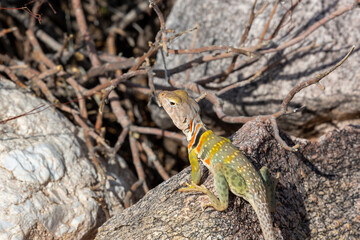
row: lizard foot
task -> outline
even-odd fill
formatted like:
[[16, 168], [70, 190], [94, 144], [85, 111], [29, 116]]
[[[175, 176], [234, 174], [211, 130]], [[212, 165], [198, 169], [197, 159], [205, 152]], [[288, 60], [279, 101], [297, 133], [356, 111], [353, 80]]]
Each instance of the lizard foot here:
[[203, 185], [198, 185], [193, 182], [189, 183], [186, 183], [187, 187], [179, 189], [180, 192], [200, 192], [205, 194], [209, 197], [210, 203], [201, 203], [201, 209], [204, 211], [207, 207], [211, 207], [216, 209], [218, 211], [222, 211], [226, 209], [228, 205], [227, 196], [226, 194], [226, 201], [221, 201], [211, 192]]
[[[207, 194], [208, 190], [205, 186], [196, 184], [192, 181], [189, 183], [185, 183], [186, 187], [181, 188], [177, 191], [182, 192], [199, 192]], [[201, 210], [203, 211], [208, 207], [214, 207], [212, 203], [203, 203], [203, 202], [199, 205], [201, 206]]]
[[198, 185], [191, 181], [191, 183], [187, 183], [185, 184], [187, 187], [180, 188], [178, 191], [181, 192], [199, 192], [206, 193], [207, 191], [206, 187], [202, 185]]

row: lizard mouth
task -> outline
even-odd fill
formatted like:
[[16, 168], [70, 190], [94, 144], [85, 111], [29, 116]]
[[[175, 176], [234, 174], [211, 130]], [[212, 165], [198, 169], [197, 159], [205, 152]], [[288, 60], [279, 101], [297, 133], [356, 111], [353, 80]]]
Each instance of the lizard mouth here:
[[159, 107], [163, 107], [161, 99], [161, 97], [163, 94], [161, 91], [159, 94], [155, 95], [155, 101]]
[[158, 98], [157, 103], [159, 107], [163, 107], [163, 104], [162, 103]]

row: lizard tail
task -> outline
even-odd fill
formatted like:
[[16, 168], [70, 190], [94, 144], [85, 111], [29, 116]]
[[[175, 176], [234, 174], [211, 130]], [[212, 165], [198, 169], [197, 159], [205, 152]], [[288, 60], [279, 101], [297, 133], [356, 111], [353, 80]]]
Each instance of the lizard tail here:
[[256, 213], [259, 220], [263, 235], [265, 239], [266, 240], [276, 240], [274, 231], [272, 219], [270, 213], [269, 206], [266, 201], [262, 201], [258, 198], [255, 197], [252, 202], [250, 202], [254, 209]]

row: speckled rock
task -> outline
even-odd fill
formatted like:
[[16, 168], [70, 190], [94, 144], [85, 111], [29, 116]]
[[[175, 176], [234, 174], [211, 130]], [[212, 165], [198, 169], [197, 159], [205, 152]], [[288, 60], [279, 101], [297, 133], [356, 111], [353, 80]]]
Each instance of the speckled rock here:
[[[18, 240], [23, 239], [80, 239], [89, 234], [98, 225], [105, 221], [103, 213], [97, 201], [98, 195], [89, 187], [99, 182], [99, 177], [88, 155], [81, 131], [68, 121], [64, 116], [51, 108], [31, 115], [24, 116], [0, 125], [0, 239]], [[2, 120], [25, 113], [46, 102], [37, 98], [31, 94], [18, 89], [13, 83], [4, 79], [0, 79], [0, 119]], [[117, 183], [108, 186], [112, 196], [121, 197], [121, 186], [124, 193], [131, 185], [131, 178], [120, 177], [117, 175], [112, 182]]]

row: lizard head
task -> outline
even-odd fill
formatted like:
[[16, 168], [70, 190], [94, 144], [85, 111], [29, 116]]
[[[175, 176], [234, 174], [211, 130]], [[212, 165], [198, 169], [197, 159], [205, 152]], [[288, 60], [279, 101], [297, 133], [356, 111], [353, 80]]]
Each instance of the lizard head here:
[[191, 134], [190, 130], [192, 126], [191, 125], [201, 121], [199, 114], [200, 108], [196, 101], [189, 96], [186, 91], [180, 90], [173, 91], [163, 91], [158, 95], [158, 99], [161, 105], [168, 114], [172, 120], [175, 126], [184, 132], [188, 139], [191, 138]]

